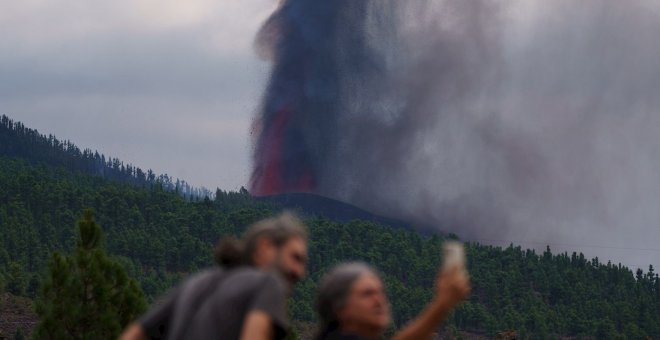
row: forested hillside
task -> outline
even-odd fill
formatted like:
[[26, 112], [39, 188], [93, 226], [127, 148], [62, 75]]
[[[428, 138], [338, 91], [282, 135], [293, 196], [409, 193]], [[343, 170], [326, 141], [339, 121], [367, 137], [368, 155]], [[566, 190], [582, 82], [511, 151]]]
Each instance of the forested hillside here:
[[167, 174], [156, 174], [151, 169], [144, 171], [140, 168], [131, 164], [127, 164], [116, 158], [109, 157], [87, 148], [82, 150], [78, 146], [67, 140], [60, 140], [51, 134], [47, 136], [27, 127], [20, 122], [15, 122], [3, 114], [0, 118], [0, 156], [15, 157], [27, 160], [34, 164], [45, 164], [62, 167], [72, 172], [92, 174], [108, 179], [145, 187], [155, 185], [160, 185], [166, 190], [179, 192], [185, 197], [198, 197], [213, 196], [209, 189], [193, 187], [184, 180], [170, 178]]
[[[33, 297], [44, 273], [46, 261], [53, 250], [71, 250], [74, 242], [74, 226], [85, 208], [92, 208], [105, 234], [107, 253], [118, 257], [131, 276], [138, 279], [147, 296], [152, 299], [171, 287], [186, 274], [211, 264], [211, 247], [223, 235], [240, 234], [248, 224], [274, 212], [277, 207], [252, 199], [246, 191], [236, 192], [218, 191], [214, 199], [186, 199], [156, 183], [147, 185], [107, 178], [84, 171], [75, 171], [63, 164], [4, 156], [0, 160], [0, 288], [15, 295]], [[565, 336], [660, 338], [660, 280], [652, 267], [636, 271], [596, 259], [585, 259], [582, 254], [552, 254], [550, 250], [540, 253], [512, 246], [507, 248], [468, 244], [468, 263], [474, 286], [472, 297], [451, 316], [448, 325], [450, 331], [463, 330], [491, 336], [503, 331], [515, 331], [523, 338], [551, 338]], [[345, 260], [362, 260], [373, 264], [383, 272], [393, 306], [396, 325], [401, 325], [417, 314], [431, 297], [436, 270], [440, 262], [442, 236], [421, 236], [414, 231], [361, 221], [340, 223], [321, 218], [307, 219], [311, 234], [309, 276], [297, 286], [290, 308], [294, 320], [314, 321], [313, 300], [316, 282], [329, 266]]]

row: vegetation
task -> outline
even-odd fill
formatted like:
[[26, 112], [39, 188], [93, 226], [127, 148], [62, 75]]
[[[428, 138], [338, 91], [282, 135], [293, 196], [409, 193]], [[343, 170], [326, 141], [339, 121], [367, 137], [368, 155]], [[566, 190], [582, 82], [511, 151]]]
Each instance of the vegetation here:
[[[173, 285], [185, 275], [211, 264], [211, 247], [221, 236], [240, 234], [248, 224], [272, 213], [277, 208], [253, 200], [245, 190], [238, 192], [217, 191], [214, 197], [186, 199], [159, 184], [143, 185], [100, 176], [86, 171], [75, 171], [65, 165], [39, 162], [19, 154], [0, 156], [0, 257], [0, 286], [16, 295], [34, 297], [41, 282], [46, 275], [46, 261], [54, 251], [77, 251], [77, 237], [71, 229], [83, 208], [92, 208], [106, 235], [105, 248], [141, 286], [150, 301]], [[503, 248], [472, 243], [467, 245], [469, 268], [473, 281], [473, 295], [449, 319], [448, 328], [451, 332], [468, 331], [491, 336], [504, 331], [515, 331], [523, 338], [554, 338], [560, 336], [611, 338], [619, 337], [642, 338], [647, 337], [660, 338], [660, 280], [653, 267], [633, 272], [627, 267], [585, 258], [581, 253], [553, 254], [549, 248], [541, 253], [513, 246]], [[409, 230], [397, 229], [362, 221], [338, 223], [319, 217], [306, 219], [311, 233], [309, 276], [298, 285], [290, 305], [290, 311], [295, 320], [314, 322], [313, 297], [318, 279], [331, 265], [348, 260], [361, 260], [373, 264], [382, 271], [393, 306], [395, 323], [400, 326], [417, 314], [430, 299], [441, 252], [442, 235], [424, 236]], [[57, 254], [50, 263], [51, 271], [57, 264]]]
[[50, 339], [116, 339], [123, 328], [142, 314], [148, 308], [142, 292], [135, 279], [130, 279], [120, 264], [107, 257], [102, 248], [102, 232], [100, 227], [94, 220], [92, 210], [86, 210], [83, 219], [78, 222], [78, 236], [76, 252], [68, 257], [56, 251], [48, 264], [49, 274], [44, 282], [37, 300], [36, 311], [40, 319], [35, 334], [37, 338]]
[[79, 173], [92, 174], [108, 179], [144, 187], [159, 186], [169, 191], [176, 191], [184, 197], [202, 197], [213, 196], [207, 188], [195, 188], [183, 180], [170, 178], [167, 174], [157, 175], [151, 169], [145, 171], [131, 164], [124, 164], [120, 159], [108, 157], [90, 149], [82, 150], [68, 140], [61, 141], [52, 135], [42, 135], [36, 130], [28, 128], [19, 122], [15, 122], [4, 114], [0, 118], [0, 156], [18, 157], [26, 160], [34, 164], [46, 164], [56, 167], [62, 167], [70, 171]]

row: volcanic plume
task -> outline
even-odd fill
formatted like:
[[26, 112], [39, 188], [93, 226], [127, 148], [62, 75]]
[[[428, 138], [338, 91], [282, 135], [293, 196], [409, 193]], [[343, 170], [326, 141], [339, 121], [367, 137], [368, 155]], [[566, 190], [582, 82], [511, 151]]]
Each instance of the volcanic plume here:
[[313, 192], [346, 201], [382, 214], [428, 223], [469, 238], [519, 243], [532, 242], [595, 246], [591, 252], [637, 265], [660, 260], [660, 252], [646, 252], [660, 236], [660, 121], [660, 47], [656, 40], [660, 27], [660, 5], [651, 0], [577, 2], [566, 0], [547, 2], [477, 0], [473, 1], [431, 0], [285, 0], [265, 23], [257, 39], [258, 52], [272, 61], [273, 69], [254, 128], [255, 146], [251, 192], [257, 196], [288, 192]]
[[[251, 192], [255, 195], [268, 195], [286, 192], [309, 192], [317, 190], [330, 150], [336, 143], [337, 120], [340, 110], [339, 106], [340, 88], [339, 82], [340, 64], [337, 51], [341, 48], [364, 49], [364, 43], [342, 41], [342, 14], [352, 13], [363, 14], [365, 1], [283, 1], [280, 7], [265, 23], [257, 39], [257, 47], [263, 55], [272, 59], [274, 66], [257, 125], [258, 136], [254, 158], [255, 166], [251, 181]], [[357, 19], [354, 23], [361, 24], [362, 20]]]
[[[315, 192], [333, 197], [346, 198], [361, 196], [360, 191], [369, 194], [381, 189], [366, 189], [357, 183], [382, 184], [402, 175], [403, 168], [414, 164], [404, 164], [407, 158], [419, 150], [424, 134], [430, 133], [440, 117], [440, 107], [434, 106], [443, 98], [443, 107], [451, 107], [465, 100], [493, 62], [494, 20], [484, 15], [497, 9], [486, 1], [439, 5], [438, 1], [422, 1], [413, 4], [394, 0], [342, 0], [328, 1], [288, 0], [283, 2], [264, 24], [256, 39], [256, 47], [260, 55], [273, 61], [273, 68], [258, 116], [254, 124], [255, 146], [251, 193], [258, 196], [289, 192]], [[450, 19], [443, 11], [450, 13], [460, 20]], [[427, 39], [420, 42], [419, 37], [427, 35]]]

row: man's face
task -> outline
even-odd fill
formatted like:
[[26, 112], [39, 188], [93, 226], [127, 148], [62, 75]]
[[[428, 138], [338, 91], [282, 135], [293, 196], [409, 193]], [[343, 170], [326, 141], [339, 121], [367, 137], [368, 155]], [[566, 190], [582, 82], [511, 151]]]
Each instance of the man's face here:
[[383, 332], [390, 323], [390, 309], [382, 282], [378, 277], [370, 273], [367, 273], [360, 276], [353, 284], [350, 290], [345, 306], [338, 314], [339, 321], [342, 325], [355, 330], [359, 330]]
[[292, 286], [305, 276], [305, 268], [307, 261], [307, 245], [305, 240], [299, 237], [292, 237], [279, 249], [275, 263], [278, 270], [283, 274], [286, 279]]

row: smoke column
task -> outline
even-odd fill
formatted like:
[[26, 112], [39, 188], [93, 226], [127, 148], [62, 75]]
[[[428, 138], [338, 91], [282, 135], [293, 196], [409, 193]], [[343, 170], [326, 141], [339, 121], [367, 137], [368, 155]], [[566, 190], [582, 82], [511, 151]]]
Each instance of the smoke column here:
[[[335, 1], [283, 1], [280, 7], [265, 23], [257, 39], [257, 47], [263, 56], [273, 60], [274, 66], [262, 108], [262, 113], [255, 126], [258, 137], [254, 156], [255, 166], [251, 181], [251, 192], [255, 195], [268, 195], [285, 192], [309, 192], [317, 190], [323, 177], [332, 148], [336, 144], [339, 109], [341, 63], [338, 59], [337, 50], [342, 49], [364, 50], [364, 41], [347, 41], [341, 30], [344, 24], [362, 26], [366, 2], [345, 0]], [[347, 22], [343, 21], [349, 16], [360, 17]]]
[[634, 266], [660, 262], [660, 195], [660, 47], [657, 36], [660, 31], [660, 5], [653, 1], [506, 1], [288, 0], [269, 18], [256, 40], [259, 52], [273, 61], [273, 70], [254, 129], [256, 138], [251, 193], [265, 195], [287, 192], [314, 192], [347, 201], [377, 212], [422, 223], [472, 239], [532, 246], [548, 243]]

